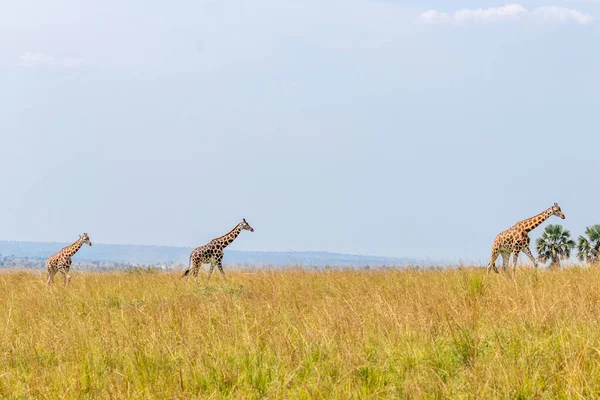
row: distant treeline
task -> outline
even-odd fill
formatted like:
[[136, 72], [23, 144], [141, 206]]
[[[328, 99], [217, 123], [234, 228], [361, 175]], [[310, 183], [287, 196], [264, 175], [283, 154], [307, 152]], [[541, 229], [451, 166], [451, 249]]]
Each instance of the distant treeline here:
[[[395, 258], [372, 256], [353, 255], [324, 252], [262, 252], [225, 250], [224, 265], [244, 265], [261, 266], [265, 265], [280, 266], [298, 265], [317, 266], [335, 265], [340, 266], [393, 266], [426, 265], [421, 261], [404, 258]], [[136, 265], [187, 265], [191, 247], [181, 247], [138, 245], [127, 245], [95, 244], [91, 247], [84, 246], [72, 259], [75, 264], [95, 266], [108, 265], [113, 267]], [[0, 241], [0, 259], [5, 260], [5, 264], [10, 260], [20, 260], [29, 265], [36, 265], [31, 268], [43, 268], [45, 259], [70, 243], [19, 242], [9, 241]]]

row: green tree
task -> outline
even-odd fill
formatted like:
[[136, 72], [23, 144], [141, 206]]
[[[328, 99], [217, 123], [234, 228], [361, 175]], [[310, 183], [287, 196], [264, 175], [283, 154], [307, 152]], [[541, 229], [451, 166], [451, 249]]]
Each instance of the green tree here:
[[588, 237], [583, 236], [579, 236], [577, 246], [578, 250], [577, 257], [579, 261], [588, 263], [592, 264], [600, 262], [600, 224], [597, 224], [586, 228], [585, 233]]
[[566, 230], [560, 225], [555, 225], [549, 224], [545, 229], [541, 237], [538, 238], [536, 242], [536, 248], [541, 262], [546, 262], [550, 261], [550, 267], [560, 267], [560, 260], [569, 258], [571, 254], [571, 249], [575, 247], [575, 242], [570, 237], [570, 231]]

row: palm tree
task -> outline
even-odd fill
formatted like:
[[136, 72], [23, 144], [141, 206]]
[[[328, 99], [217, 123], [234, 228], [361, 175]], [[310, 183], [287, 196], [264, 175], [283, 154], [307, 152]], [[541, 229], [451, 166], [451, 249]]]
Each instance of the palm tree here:
[[597, 224], [590, 227], [587, 227], [585, 231], [587, 238], [584, 236], [579, 236], [577, 246], [578, 250], [577, 257], [579, 261], [588, 263], [592, 264], [600, 262], [600, 224]]
[[542, 262], [550, 261], [550, 267], [560, 267], [560, 260], [569, 258], [571, 254], [571, 250], [576, 244], [570, 237], [570, 231], [566, 230], [560, 225], [553, 225], [551, 224], [546, 226], [542, 236], [537, 239], [536, 244], [536, 248], [539, 255], [538, 259]]

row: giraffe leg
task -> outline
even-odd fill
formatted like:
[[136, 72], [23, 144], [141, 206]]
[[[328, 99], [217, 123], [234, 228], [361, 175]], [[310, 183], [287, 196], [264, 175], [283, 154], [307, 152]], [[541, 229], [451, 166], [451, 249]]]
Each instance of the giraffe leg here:
[[55, 275], [57, 271], [55, 270], [50, 270], [52, 271], [48, 271], [48, 274], [46, 282], [47, 282], [47, 286], [48, 286], [54, 283], [54, 275]]
[[217, 264], [218, 267], [220, 272], [223, 277], [223, 278], [227, 279], [224, 272], [222, 264], [222, 259], [219, 259], [216, 264]]
[[201, 262], [196, 263], [198, 264], [194, 264], [194, 278], [196, 282], [198, 281], [200, 274], [200, 272], [202, 268], [203, 263]]
[[510, 255], [512, 254], [508, 253], [501, 253], [502, 259], [502, 268], [505, 273], [507, 272], [509, 265]]
[[198, 278], [198, 275], [201, 267], [201, 263], [196, 263], [194, 262], [192, 266], [192, 275], [194, 278]]
[[513, 280], [516, 273], [517, 264], [519, 253], [520, 253], [520, 249], [517, 248], [517, 249], [513, 251], [513, 265], [512, 272]]
[[529, 258], [533, 263], [536, 270], [538, 269], [538, 265], [537, 262], [531, 252], [529, 247], [527, 246], [525, 246], [522, 250]]
[[494, 272], [498, 273], [498, 270], [495, 264], [496, 261], [499, 255], [499, 248], [495, 246], [492, 250], [491, 258], [489, 264], [488, 262], [487, 271], [487, 275], [493, 268]]
[[66, 288], [68, 285], [71, 279], [70, 275], [69, 275], [67, 270], [62, 268], [59, 270], [62, 275], [63, 275], [64, 287]]
[[207, 281], [210, 280], [211, 275], [216, 265], [217, 264], [213, 261], [211, 261], [210, 264], [210, 268], [208, 274]]

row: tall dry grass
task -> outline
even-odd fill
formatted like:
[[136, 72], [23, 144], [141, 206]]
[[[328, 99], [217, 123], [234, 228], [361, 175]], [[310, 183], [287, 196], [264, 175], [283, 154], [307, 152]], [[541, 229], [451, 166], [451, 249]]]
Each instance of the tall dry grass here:
[[0, 366], [0, 397], [5, 398], [302, 398], [592, 398], [600, 396], [600, 268], [571, 268], [561, 271], [518, 270], [515, 281], [493, 274], [487, 280], [482, 269], [422, 271], [377, 270], [365, 271], [228, 271], [229, 283], [216, 276], [209, 283], [181, 280], [178, 273], [75, 273], [67, 291], [58, 285], [47, 291], [42, 274], [27, 272], [0, 273]]

